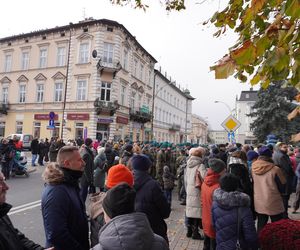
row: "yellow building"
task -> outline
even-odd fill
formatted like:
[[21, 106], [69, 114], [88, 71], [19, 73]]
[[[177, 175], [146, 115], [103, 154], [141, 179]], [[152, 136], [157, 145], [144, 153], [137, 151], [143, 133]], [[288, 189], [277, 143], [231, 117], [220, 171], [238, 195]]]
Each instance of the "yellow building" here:
[[[129, 136], [133, 140], [143, 140], [149, 137], [150, 129], [154, 64], [156, 60], [141, 46], [133, 35], [121, 24], [114, 21], [104, 19], [98, 20], [88, 19], [78, 23], [4, 38], [0, 39], [0, 99], [2, 103], [0, 107], [0, 136], [6, 136], [12, 133], [28, 133], [40, 138], [55, 136], [71, 139], [79, 137], [89, 137], [100, 140], [109, 139], [124, 139]], [[49, 112], [55, 112], [54, 121], [49, 121]]]

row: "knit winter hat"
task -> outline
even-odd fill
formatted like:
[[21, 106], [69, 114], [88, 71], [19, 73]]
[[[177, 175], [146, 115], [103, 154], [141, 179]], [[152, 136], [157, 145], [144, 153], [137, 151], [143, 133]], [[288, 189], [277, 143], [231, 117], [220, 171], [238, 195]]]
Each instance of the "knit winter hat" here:
[[276, 222], [266, 224], [259, 234], [259, 240], [261, 248], [265, 250], [282, 249], [300, 249], [300, 222], [298, 221], [287, 219], [283, 219]]
[[152, 163], [148, 156], [143, 154], [137, 154], [139, 155], [134, 155], [131, 159], [131, 165], [134, 170], [147, 171], [151, 167]]
[[212, 159], [209, 159], [208, 164], [209, 167], [213, 172], [218, 173], [222, 172], [226, 167], [225, 163], [222, 160], [214, 158], [210, 158]]
[[232, 192], [237, 190], [239, 186], [240, 181], [236, 175], [230, 173], [226, 173], [225, 175], [221, 177], [219, 181], [221, 189], [227, 192]]
[[133, 149], [133, 145], [129, 144], [125, 146], [124, 150], [129, 151], [127, 152], [131, 152]]
[[126, 182], [128, 185], [132, 187], [133, 185], [133, 175], [131, 171], [124, 165], [123, 164], [119, 164], [110, 168], [108, 172], [106, 184], [106, 187], [110, 189], [122, 182]]
[[89, 147], [92, 143], [93, 142], [91, 138], [86, 138], [84, 142], [85, 145]]
[[121, 183], [119, 184], [108, 191], [107, 192], [102, 204], [105, 212], [111, 219], [117, 216], [131, 213], [135, 211], [135, 200], [136, 194], [133, 188], [131, 187], [126, 183]]
[[257, 159], [259, 156], [259, 155], [256, 151], [252, 150], [249, 150], [247, 153], [247, 160], [249, 161], [253, 161], [253, 159]]
[[263, 146], [259, 148], [258, 152], [260, 156], [266, 156], [272, 158], [272, 152], [267, 146]]

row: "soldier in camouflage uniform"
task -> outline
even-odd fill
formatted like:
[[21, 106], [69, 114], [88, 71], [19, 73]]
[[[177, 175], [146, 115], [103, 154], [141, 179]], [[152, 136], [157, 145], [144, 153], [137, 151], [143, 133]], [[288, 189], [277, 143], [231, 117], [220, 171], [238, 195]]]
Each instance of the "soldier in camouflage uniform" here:
[[162, 178], [163, 172], [163, 168], [166, 164], [166, 153], [165, 155], [166, 146], [164, 143], [160, 148], [160, 149], [157, 154], [156, 163], [156, 178], [157, 180], [163, 188], [163, 176]]
[[185, 198], [183, 194], [184, 193], [182, 189], [184, 186], [184, 170], [183, 165], [186, 164], [187, 159], [186, 155], [186, 151], [183, 149], [181, 150], [180, 151], [180, 156], [177, 157], [176, 162], [177, 175], [178, 181], [177, 188], [178, 196], [178, 200], [183, 201]]

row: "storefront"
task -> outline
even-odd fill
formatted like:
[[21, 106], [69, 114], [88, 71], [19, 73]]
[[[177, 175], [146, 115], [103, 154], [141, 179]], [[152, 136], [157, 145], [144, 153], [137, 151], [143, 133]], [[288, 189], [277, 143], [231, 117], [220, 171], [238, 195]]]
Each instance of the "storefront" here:
[[[50, 130], [48, 129], [47, 128], [49, 124], [49, 115], [48, 113], [46, 114], [34, 114], [34, 117], [32, 134], [35, 138], [39, 138], [43, 139], [51, 137], [59, 137], [60, 135], [60, 122], [58, 122], [59, 116], [58, 114], [55, 114], [54, 121], [55, 128]], [[19, 122], [18, 123], [17, 121], [17, 127]]]
[[102, 141], [107, 140], [109, 139], [110, 131], [110, 125], [113, 121], [113, 118], [99, 118], [97, 119], [96, 132], [96, 138], [98, 141]]
[[125, 140], [128, 136], [128, 126], [127, 126], [129, 122], [129, 118], [120, 116], [117, 116], [116, 119], [116, 129], [114, 137], [114, 141]]
[[88, 124], [90, 117], [88, 113], [68, 113], [67, 116], [67, 121], [66, 128], [69, 132], [69, 134], [68, 138], [73, 139], [81, 138], [85, 138], [86, 137], [84, 133], [85, 130], [87, 130]]

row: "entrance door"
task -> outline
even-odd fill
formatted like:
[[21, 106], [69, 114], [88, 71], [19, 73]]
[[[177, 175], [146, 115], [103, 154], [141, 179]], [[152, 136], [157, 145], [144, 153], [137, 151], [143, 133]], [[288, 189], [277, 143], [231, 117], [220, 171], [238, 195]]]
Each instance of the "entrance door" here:
[[96, 139], [99, 141], [101, 141], [108, 140], [109, 136], [109, 125], [107, 124], [97, 123], [96, 135]]

